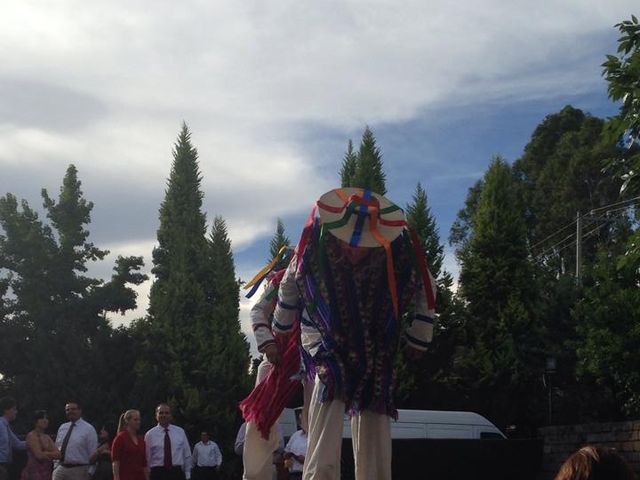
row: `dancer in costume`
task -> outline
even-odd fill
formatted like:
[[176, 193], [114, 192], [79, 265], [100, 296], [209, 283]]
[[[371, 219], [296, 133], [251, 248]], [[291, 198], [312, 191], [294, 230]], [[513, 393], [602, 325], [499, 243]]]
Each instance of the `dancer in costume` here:
[[395, 379], [394, 362], [401, 339], [405, 343], [412, 359], [418, 357], [431, 341], [435, 311], [435, 285], [427, 269], [419, 240], [405, 220], [401, 209], [382, 196], [362, 189], [346, 188], [329, 191], [318, 200], [305, 227], [295, 258], [291, 262], [280, 285], [278, 303], [274, 315], [274, 332], [284, 334], [296, 324], [290, 306], [296, 304], [300, 295], [304, 303], [304, 312], [301, 318], [302, 345], [306, 352], [306, 371], [316, 373], [310, 407], [308, 447], [303, 478], [307, 480], [339, 479], [343, 423], [344, 413], [351, 415], [351, 420], [356, 480], [391, 480], [391, 452], [390, 417], [397, 417], [394, 401]]
[[[273, 462], [274, 452], [284, 450], [284, 442], [281, 429], [277, 421], [288, 401], [300, 388], [299, 334], [276, 340], [272, 334], [272, 315], [276, 304], [278, 287], [293, 252], [290, 248], [285, 247], [279, 253], [259, 274], [244, 287], [252, 289], [246, 297], [251, 297], [258, 289], [262, 281], [266, 280], [266, 286], [262, 294], [251, 310], [250, 318], [258, 349], [264, 356], [258, 367], [255, 389], [240, 405], [246, 424], [243, 452], [244, 480], [271, 480], [275, 473]], [[285, 360], [286, 369], [280, 368], [281, 359]], [[298, 311], [297, 302], [292, 309]]]

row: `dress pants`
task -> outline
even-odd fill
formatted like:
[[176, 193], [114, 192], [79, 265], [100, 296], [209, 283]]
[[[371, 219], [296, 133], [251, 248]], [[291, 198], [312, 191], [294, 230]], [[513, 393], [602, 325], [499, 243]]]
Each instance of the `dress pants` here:
[[[322, 403], [320, 399], [325, 385], [316, 378], [310, 403], [309, 418], [308, 446], [303, 475], [303, 480], [340, 480], [341, 450], [345, 404], [340, 399]], [[387, 415], [365, 411], [352, 417], [351, 421], [355, 474], [355, 480], [391, 480], [391, 447], [390, 420]]]
[[78, 466], [66, 467], [59, 464], [53, 471], [52, 480], [89, 480], [89, 466]]
[[206, 467], [196, 466], [192, 469], [191, 476], [191, 480], [217, 480], [219, 477], [218, 467]]
[[163, 467], [152, 467], [150, 470], [150, 480], [185, 480], [185, 474], [181, 466], [174, 466], [169, 468]]

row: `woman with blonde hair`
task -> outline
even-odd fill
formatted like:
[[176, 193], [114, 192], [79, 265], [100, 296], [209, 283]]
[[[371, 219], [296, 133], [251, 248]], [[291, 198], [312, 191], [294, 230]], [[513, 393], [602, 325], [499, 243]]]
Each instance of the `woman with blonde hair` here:
[[592, 446], [585, 446], [571, 455], [560, 468], [555, 480], [636, 480], [636, 476], [624, 459], [618, 455], [614, 449]]
[[148, 471], [146, 462], [144, 438], [139, 434], [141, 421], [140, 412], [137, 410], [128, 410], [120, 416], [118, 427], [118, 433], [113, 441], [112, 450], [112, 456], [114, 480], [148, 480]]

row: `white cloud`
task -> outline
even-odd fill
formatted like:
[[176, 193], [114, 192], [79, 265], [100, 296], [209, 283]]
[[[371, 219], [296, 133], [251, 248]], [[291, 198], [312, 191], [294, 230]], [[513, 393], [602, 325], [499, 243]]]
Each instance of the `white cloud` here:
[[[351, 133], [369, 125], [391, 124], [458, 109], [456, 114], [473, 105], [547, 98], [600, 88], [599, 66], [603, 40], [616, 37], [612, 27], [638, 5], [630, 0], [596, 1], [571, 0], [513, 1], [346, 1], [302, 2], [295, 0], [204, 1], [118, 0], [107, 2], [21, 0], [4, 4], [0, 24], [1, 88], [11, 90], [0, 107], [0, 193], [7, 191], [30, 197], [43, 186], [57, 186], [67, 163], [77, 164], [87, 198], [96, 201], [95, 216], [102, 226], [94, 241], [112, 244], [114, 252], [137, 251], [150, 263], [150, 246], [154, 241], [158, 209], [170, 167], [170, 150], [182, 120], [189, 122], [200, 157], [207, 213], [224, 215], [237, 252], [273, 231], [276, 217], [302, 212], [335, 181], [337, 157], [329, 167], [308, 152], [304, 139], [323, 129]], [[147, 297], [148, 283], [138, 287], [142, 300]], [[243, 326], [246, 330], [247, 303], [243, 303]]]

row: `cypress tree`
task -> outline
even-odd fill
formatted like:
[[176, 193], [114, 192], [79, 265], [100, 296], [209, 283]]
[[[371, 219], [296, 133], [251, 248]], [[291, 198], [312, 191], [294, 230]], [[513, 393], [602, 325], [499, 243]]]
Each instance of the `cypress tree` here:
[[224, 220], [220, 216], [214, 219], [210, 236], [206, 237], [206, 219], [202, 209], [201, 179], [197, 151], [192, 144], [188, 128], [184, 124], [173, 151], [174, 159], [165, 198], [160, 207], [160, 227], [158, 231], [158, 245], [153, 251], [155, 281], [151, 291], [148, 325], [142, 329], [146, 347], [138, 367], [140, 386], [137, 396], [151, 410], [157, 402], [167, 400], [174, 405], [174, 414], [189, 432], [193, 433], [204, 427], [209, 428], [215, 424], [218, 438], [224, 443], [234, 435], [237, 418], [237, 403], [247, 391], [248, 347], [239, 325], [239, 285], [236, 279], [231, 246]]
[[210, 251], [211, 281], [214, 286], [214, 301], [212, 307], [211, 321], [202, 327], [198, 336], [205, 339], [200, 353], [202, 366], [205, 367], [206, 375], [203, 385], [198, 385], [202, 401], [199, 413], [206, 423], [215, 424], [220, 438], [230, 441], [234, 439], [238, 416], [237, 402], [244, 397], [250, 388], [248, 371], [249, 367], [249, 350], [248, 343], [240, 328], [239, 315], [239, 293], [240, 285], [235, 275], [233, 255], [225, 221], [221, 216], [215, 216], [209, 239]]
[[357, 157], [357, 164], [352, 186], [363, 188], [373, 191], [382, 195], [386, 195], [386, 176], [383, 170], [382, 156], [379, 148], [377, 147], [375, 138], [371, 129], [367, 126], [363, 134]]
[[270, 256], [269, 261], [275, 257], [281, 249], [282, 247], [290, 245], [290, 239], [286, 236], [284, 224], [280, 218], [278, 218], [277, 223], [276, 230], [274, 236], [270, 242]]
[[353, 144], [351, 140], [349, 140], [347, 150], [344, 157], [342, 166], [340, 171], [341, 183], [341, 187], [350, 187], [354, 186], [354, 181], [358, 163], [358, 158], [353, 148]]
[[449, 372], [452, 359], [452, 338], [456, 333], [451, 319], [453, 298], [451, 290], [453, 280], [450, 274], [442, 269], [444, 258], [444, 247], [441, 243], [435, 220], [428, 204], [427, 193], [420, 183], [418, 183], [411, 202], [406, 209], [407, 221], [415, 230], [422, 242], [422, 248], [430, 270], [436, 280], [437, 290], [437, 304], [438, 320], [435, 325], [433, 342], [424, 356], [418, 362], [398, 362], [398, 398], [402, 406], [414, 408], [444, 408], [445, 394], [446, 388], [439, 384]]
[[419, 181], [412, 198], [412, 202], [407, 206], [406, 213], [407, 222], [416, 230], [422, 242], [422, 248], [425, 254], [426, 260], [432, 274], [435, 278], [439, 279], [444, 259], [444, 246], [440, 243], [440, 239], [436, 223], [427, 200], [427, 193]]
[[150, 412], [158, 401], [171, 400], [174, 405], [174, 416], [183, 421], [191, 420], [191, 413], [201, 405], [196, 386], [203, 381], [197, 374], [203, 366], [195, 364], [202, 340], [198, 335], [202, 326], [211, 322], [212, 288], [210, 280], [211, 270], [208, 264], [209, 255], [206, 237], [206, 219], [202, 209], [201, 175], [199, 170], [197, 149], [191, 144], [191, 134], [184, 123], [173, 150], [173, 162], [164, 199], [160, 208], [160, 225], [157, 232], [158, 244], [153, 251], [153, 272], [156, 278], [150, 292], [149, 320], [150, 324], [145, 341], [146, 348], [139, 362], [140, 382], [138, 396]]

